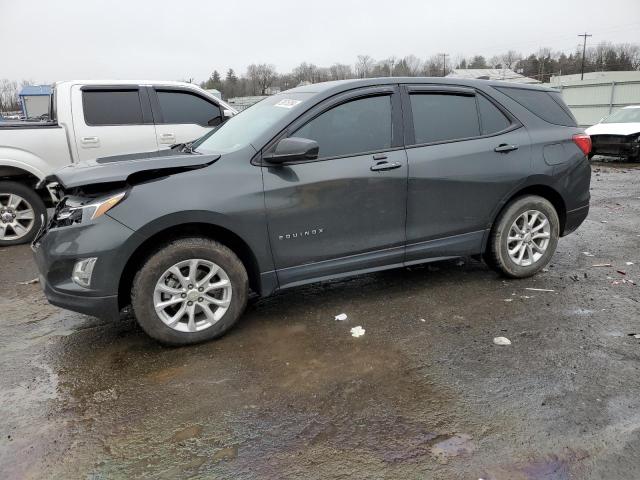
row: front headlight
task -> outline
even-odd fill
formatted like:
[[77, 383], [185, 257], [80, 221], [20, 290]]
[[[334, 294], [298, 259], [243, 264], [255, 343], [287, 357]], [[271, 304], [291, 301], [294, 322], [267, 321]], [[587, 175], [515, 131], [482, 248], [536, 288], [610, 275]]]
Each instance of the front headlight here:
[[123, 200], [127, 192], [125, 191], [94, 199], [79, 199], [76, 197], [66, 197], [61, 205], [55, 210], [53, 221], [55, 227], [69, 226], [73, 224], [95, 219], [100, 217]]

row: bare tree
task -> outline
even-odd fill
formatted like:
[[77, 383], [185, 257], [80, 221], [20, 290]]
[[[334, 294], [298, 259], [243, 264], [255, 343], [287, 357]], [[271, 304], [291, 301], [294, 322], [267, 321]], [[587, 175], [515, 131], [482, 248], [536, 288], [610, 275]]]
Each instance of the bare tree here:
[[355, 66], [356, 73], [359, 78], [364, 78], [368, 77], [373, 66], [374, 62], [373, 58], [368, 55], [358, 55]]
[[330, 78], [333, 80], [342, 80], [346, 79], [353, 78], [353, 74], [352, 67], [346, 64], [334, 63], [329, 69]]
[[260, 95], [265, 95], [267, 90], [274, 82], [277, 76], [275, 66], [268, 64], [252, 64], [247, 67], [247, 76], [251, 82], [254, 94], [260, 91]]
[[5, 112], [19, 110], [18, 95], [18, 85], [16, 81], [11, 81], [7, 79], [0, 79], [0, 112], [4, 111]]
[[503, 54], [499, 56], [503, 67], [510, 69], [513, 69], [518, 61], [522, 60], [522, 55], [514, 50], [510, 50]]

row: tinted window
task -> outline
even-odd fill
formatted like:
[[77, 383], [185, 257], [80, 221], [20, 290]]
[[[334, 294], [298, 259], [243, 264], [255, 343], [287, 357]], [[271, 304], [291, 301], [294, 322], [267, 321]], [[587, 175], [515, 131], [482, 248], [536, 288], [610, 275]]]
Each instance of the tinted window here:
[[482, 134], [485, 135], [492, 134], [504, 130], [510, 126], [510, 120], [491, 102], [482, 95], [478, 95], [477, 97], [482, 126]]
[[445, 141], [480, 136], [480, 130], [475, 97], [449, 94], [411, 94], [411, 102], [416, 144]]
[[138, 90], [90, 90], [82, 92], [84, 114], [87, 125], [122, 125], [143, 124], [142, 110]]
[[565, 105], [560, 95], [556, 92], [549, 92], [541, 90], [534, 90], [503, 87], [495, 87], [501, 92], [510, 97], [536, 115], [546, 121], [553, 124], [568, 126], [577, 126], [576, 120]]
[[215, 126], [220, 124], [222, 119], [222, 114], [220, 108], [216, 105], [196, 95], [184, 92], [172, 91], [157, 91], [158, 98], [163, 118], [163, 123], [170, 124], [197, 124], [205, 126]]
[[390, 148], [392, 140], [391, 102], [390, 96], [376, 96], [353, 101], [337, 106], [315, 118], [297, 131], [293, 136], [315, 140], [319, 146], [319, 157], [327, 157], [349, 155]]

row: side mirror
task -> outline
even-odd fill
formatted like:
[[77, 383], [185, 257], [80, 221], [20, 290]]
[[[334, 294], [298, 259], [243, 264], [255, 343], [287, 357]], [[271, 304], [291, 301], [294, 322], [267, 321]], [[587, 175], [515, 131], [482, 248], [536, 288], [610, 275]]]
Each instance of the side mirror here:
[[287, 162], [295, 161], [314, 160], [318, 158], [319, 150], [319, 146], [316, 141], [304, 138], [296, 137], [289, 137], [279, 141], [273, 152], [264, 156], [264, 159], [273, 164], [281, 164]]
[[235, 114], [232, 110], [228, 109], [223, 109], [223, 117], [226, 119], [233, 117]]

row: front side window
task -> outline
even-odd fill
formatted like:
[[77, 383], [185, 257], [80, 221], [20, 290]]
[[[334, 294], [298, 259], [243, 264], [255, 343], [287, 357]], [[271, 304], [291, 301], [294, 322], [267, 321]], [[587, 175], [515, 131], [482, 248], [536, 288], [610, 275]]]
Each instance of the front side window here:
[[306, 124], [295, 132], [292, 136], [315, 140], [319, 146], [319, 158], [352, 155], [387, 149], [391, 147], [392, 133], [391, 96], [385, 95], [364, 98], [347, 102], [337, 106], [323, 113]]
[[158, 90], [157, 93], [164, 124], [196, 124], [204, 126], [216, 126], [222, 123], [222, 113], [220, 107], [196, 95], [186, 92], [166, 90]]
[[83, 108], [86, 123], [91, 126], [112, 125], [135, 125], [144, 123], [139, 93], [137, 89], [121, 90], [88, 90], [82, 92]]
[[437, 93], [416, 93], [410, 95], [415, 137], [415, 144], [449, 141], [480, 136], [480, 129], [475, 96], [471, 95], [442, 94]]

